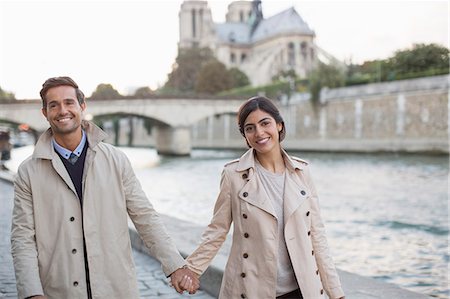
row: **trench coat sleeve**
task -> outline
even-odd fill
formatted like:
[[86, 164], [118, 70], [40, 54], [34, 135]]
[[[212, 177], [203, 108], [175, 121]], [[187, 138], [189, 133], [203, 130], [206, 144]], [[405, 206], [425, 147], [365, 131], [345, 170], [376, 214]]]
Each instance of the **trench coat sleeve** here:
[[230, 183], [226, 173], [226, 168], [222, 172], [220, 186], [220, 192], [215, 204], [213, 217], [210, 223], [202, 234], [202, 239], [201, 243], [193, 253], [187, 258], [188, 266], [192, 271], [199, 275], [201, 275], [208, 267], [225, 240], [230, 228], [232, 220], [230, 188]]
[[33, 205], [32, 194], [28, 176], [20, 167], [15, 178], [14, 185], [14, 205], [12, 217], [11, 244], [11, 250], [15, 271], [18, 294], [18, 298], [24, 298], [35, 295], [44, 295], [39, 273], [37, 247], [36, 243], [35, 228], [33, 212]]
[[312, 194], [311, 219], [311, 235], [313, 247], [315, 254], [316, 262], [318, 266], [321, 279], [325, 290], [331, 299], [340, 298], [344, 296], [344, 293], [340, 283], [340, 280], [335, 267], [329, 249], [324, 224], [320, 214], [320, 210], [318, 196], [308, 168], [307, 166], [304, 171], [306, 176], [307, 182]]
[[135, 226], [137, 231], [152, 255], [161, 262], [164, 273], [168, 276], [176, 270], [186, 264], [176, 247], [173, 241], [168, 234], [164, 225], [158, 214], [145, 194], [135, 174], [127, 157], [122, 155], [123, 163], [123, 175], [122, 180], [123, 180], [127, 209], [128, 213]]

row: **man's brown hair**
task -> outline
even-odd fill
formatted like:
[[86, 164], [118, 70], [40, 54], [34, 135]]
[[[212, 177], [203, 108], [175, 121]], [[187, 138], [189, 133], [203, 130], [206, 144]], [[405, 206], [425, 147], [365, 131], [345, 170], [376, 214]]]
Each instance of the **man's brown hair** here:
[[40, 92], [41, 99], [43, 100], [43, 108], [45, 108], [47, 104], [46, 95], [49, 89], [52, 88], [60, 86], [70, 86], [74, 88], [75, 88], [77, 98], [80, 105], [84, 103], [85, 99], [85, 97], [83, 93], [79, 88], [77, 84], [74, 80], [69, 77], [65, 76], [61, 76], [59, 77], [55, 77], [47, 79], [42, 86], [42, 88]]

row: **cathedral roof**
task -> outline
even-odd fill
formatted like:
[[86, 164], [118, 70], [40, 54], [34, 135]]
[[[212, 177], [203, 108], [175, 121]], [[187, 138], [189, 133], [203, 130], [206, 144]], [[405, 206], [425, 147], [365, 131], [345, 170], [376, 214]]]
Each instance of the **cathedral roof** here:
[[246, 23], [223, 23], [221, 24], [215, 24], [216, 33], [220, 41], [229, 43], [244, 44], [250, 44], [250, 25]]
[[307, 35], [314, 35], [314, 31], [310, 29], [308, 25], [301, 17], [293, 7], [292, 7], [269, 18], [262, 20], [257, 27], [252, 36], [251, 39], [252, 42], [256, 42], [277, 35], [287, 33], [297, 33]]
[[315, 35], [314, 31], [310, 29], [308, 25], [301, 17], [293, 7], [292, 7], [266, 19], [262, 19], [252, 34], [251, 31], [251, 25], [247, 23], [227, 23], [215, 24], [216, 33], [220, 41], [228, 43], [234, 43], [244, 45], [250, 44], [268, 38], [278, 35], [288, 33], [294, 33], [308, 35]]

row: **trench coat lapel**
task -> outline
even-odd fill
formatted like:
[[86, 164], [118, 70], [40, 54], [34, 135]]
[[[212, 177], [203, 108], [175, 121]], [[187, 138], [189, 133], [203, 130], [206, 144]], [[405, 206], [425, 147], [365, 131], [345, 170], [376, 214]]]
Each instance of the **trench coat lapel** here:
[[71, 190], [76, 194], [76, 190], [74, 185], [63, 163], [58, 155], [54, 149], [51, 142], [52, 136], [50, 127], [46, 132], [43, 133], [37, 142], [32, 156], [35, 159], [39, 159], [48, 160], [52, 165], [54, 169], [57, 173]]
[[266, 193], [264, 188], [261, 183], [258, 176], [255, 174], [250, 177], [250, 178], [244, 186], [239, 193], [239, 197], [240, 199], [249, 203], [254, 206], [255, 206], [276, 217], [276, 214], [272, 204]]
[[78, 196], [74, 185], [71, 179], [69, 174], [60, 158], [56, 152], [53, 152], [53, 157], [51, 161], [54, 169], [63, 180], [70, 189]]
[[248, 202], [250, 204], [259, 208], [276, 217], [276, 214], [272, 204], [266, 193], [264, 188], [260, 181], [259, 177], [255, 172], [255, 163], [253, 149], [249, 149], [240, 159], [236, 171], [243, 174], [246, 174], [247, 176], [246, 182], [243, 187], [239, 192], [239, 198], [244, 201]]
[[301, 181], [297, 173], [289, 171], [286, 176], [285, 183], [284, 199], [283, 203], [284, 207], [284, 219], [285, 225], [289, 220], [292, 215], [302, 204], [306, 202], [306, 199], [309, 195], [309, 191], [306, 187]]
[[301, 160], [303, 163], [291, 158], [283, 149], [282, 152], [285, 161], [286, 169], [286, 174], [284, 196], [283, 204], [284, 206], [284, 219], [285, 225], [289, 220], [292, 215], [301, 205], [305, 203], [310, 191], [300, 177], [304, 168], [304, 166], [308, 162]]

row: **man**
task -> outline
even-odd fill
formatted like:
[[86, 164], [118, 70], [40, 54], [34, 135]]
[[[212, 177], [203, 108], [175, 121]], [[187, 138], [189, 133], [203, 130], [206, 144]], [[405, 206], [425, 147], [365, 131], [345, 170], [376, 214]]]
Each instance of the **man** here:
[[112, 145], [101, 142], [107, 135], [92, 123], [82, 120], [86, 105], [83, 93], [70, 77], [57, 77], [46, 80], [40, 93], [43, 103], [42, 112], [51, 126], [39, 139], [32, 156], [22, 163], [15, 179], [15, 195], [12, 222], [11, 245], [19, 298], [139, 298], [128, 228], [128, 214], [150, 251], [162, 264], [164, 273], [171, 278], [172, 283], [180, 294], [186, 288], [193, 294], [198, 287], [198, 279], [185, 267], [185, 263], [166, 231], [164, 226], [143, 191], [126, 156]]

